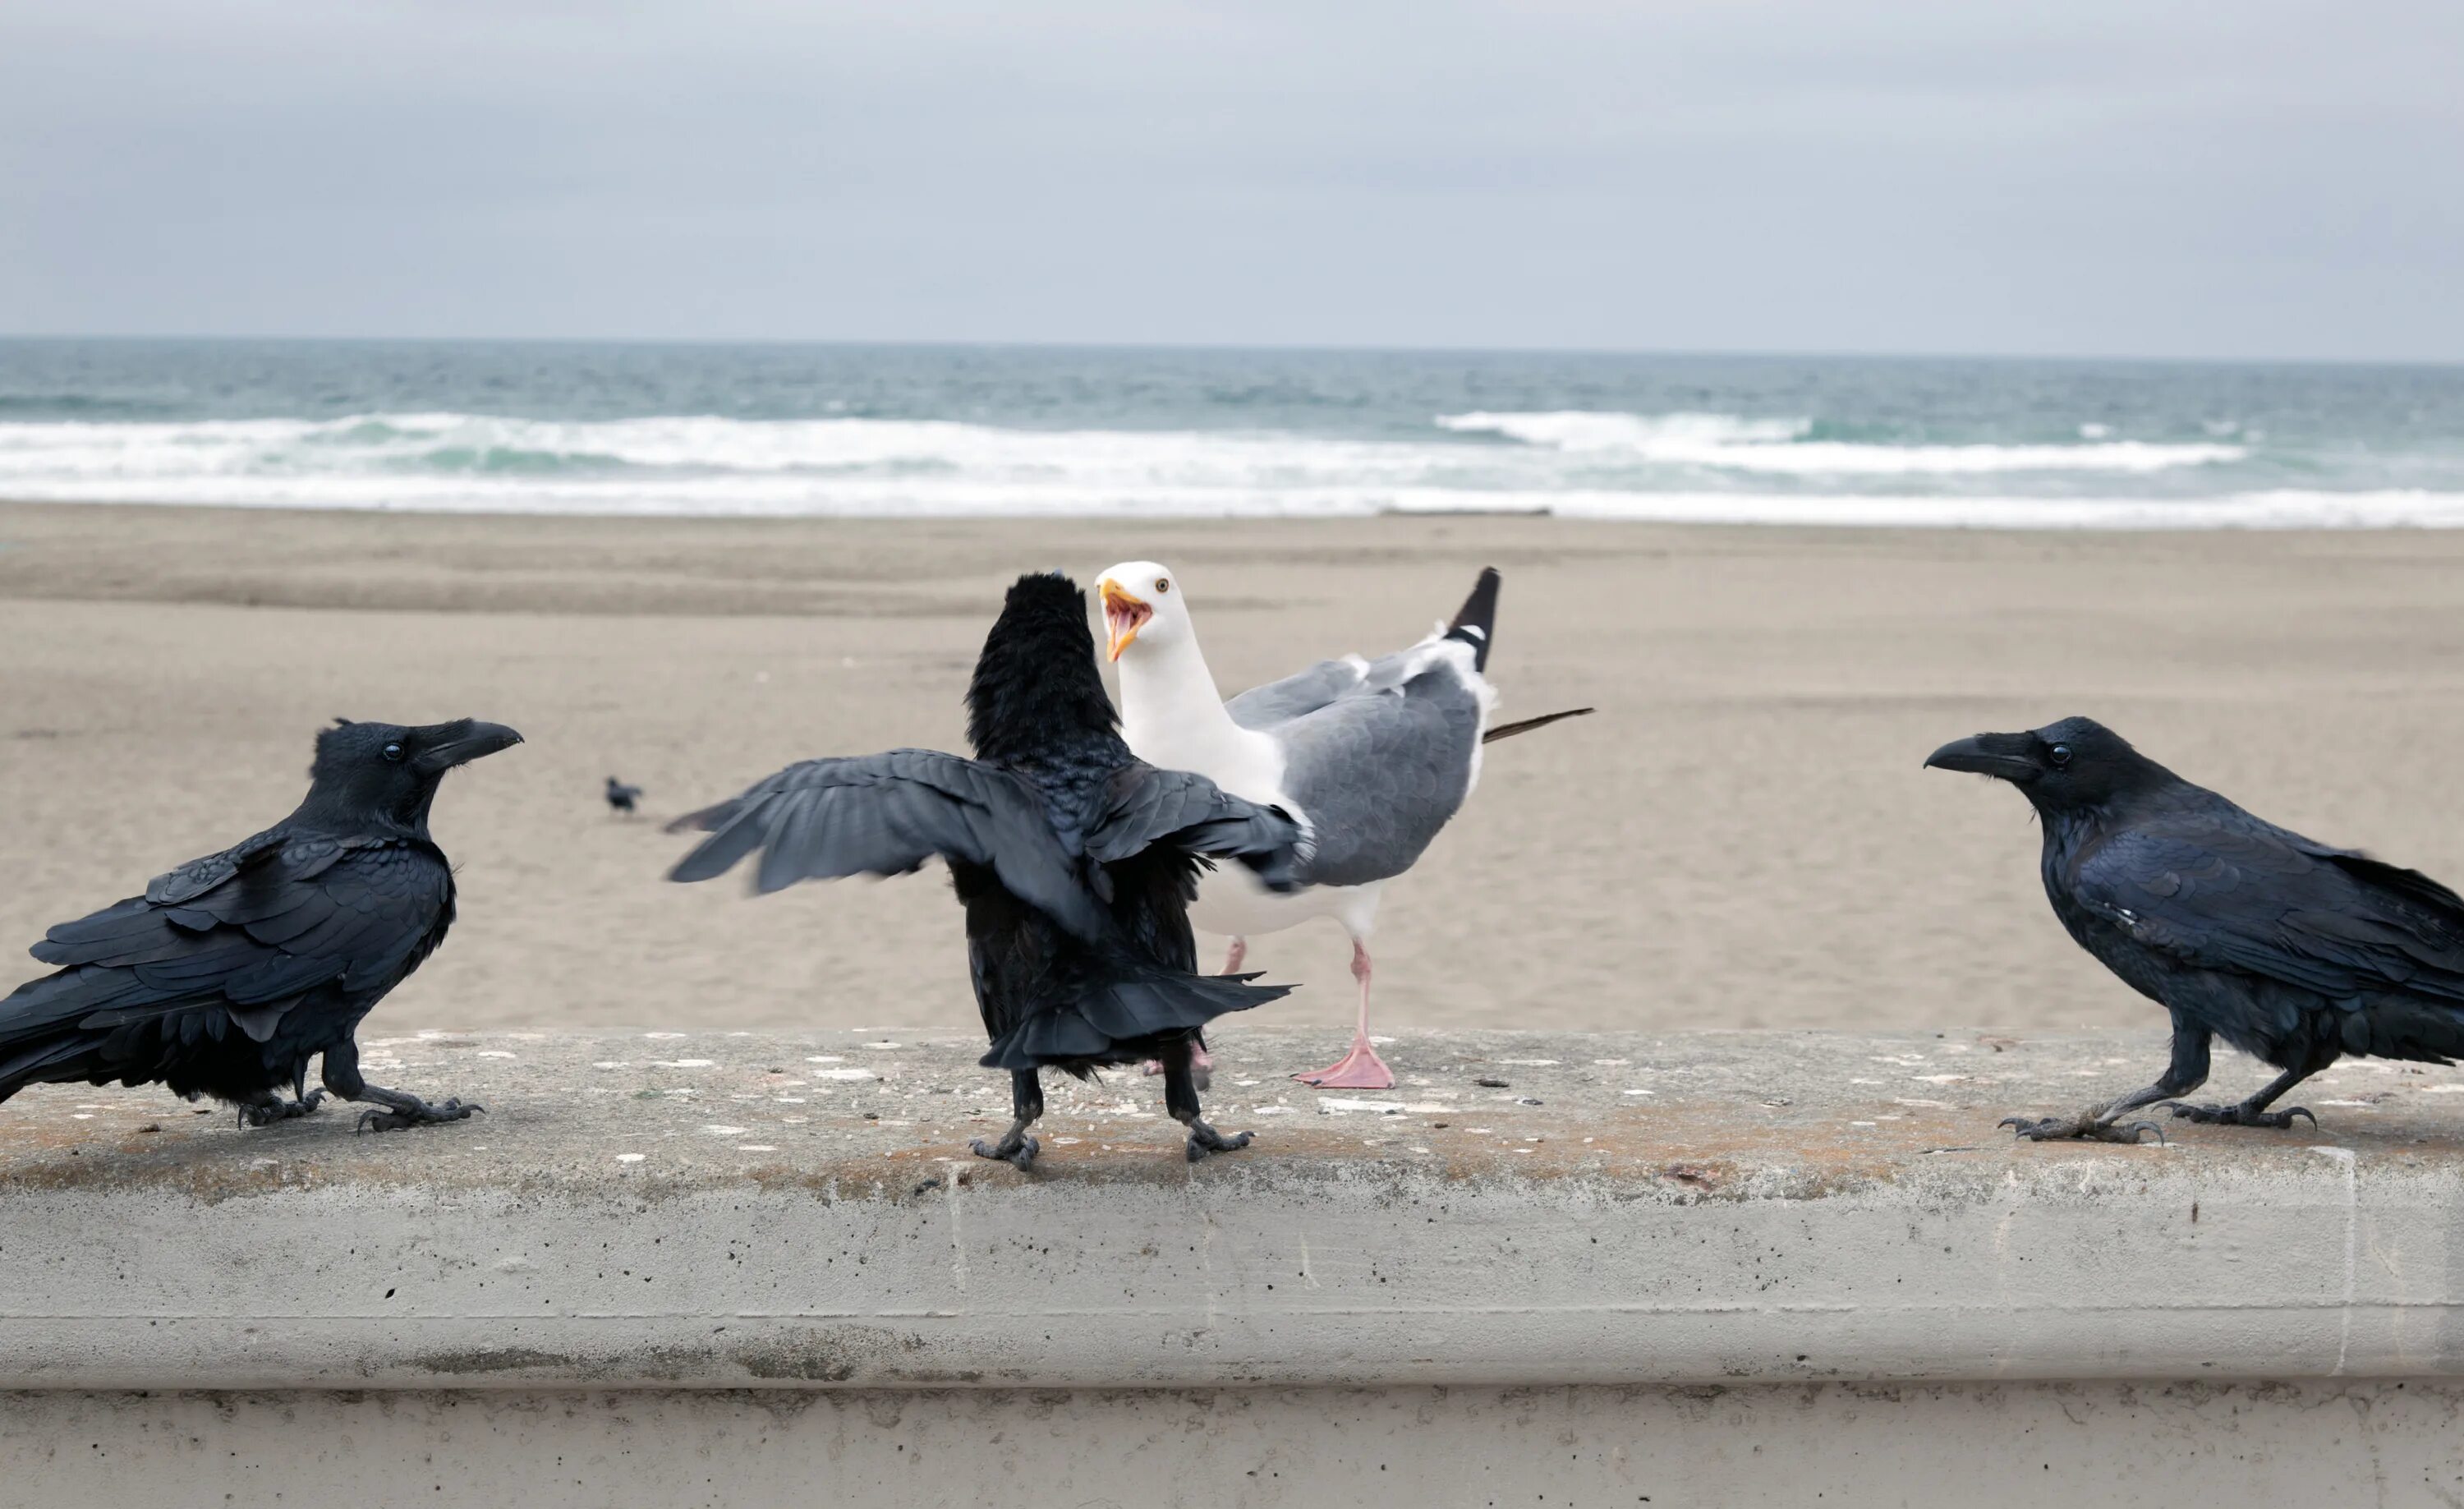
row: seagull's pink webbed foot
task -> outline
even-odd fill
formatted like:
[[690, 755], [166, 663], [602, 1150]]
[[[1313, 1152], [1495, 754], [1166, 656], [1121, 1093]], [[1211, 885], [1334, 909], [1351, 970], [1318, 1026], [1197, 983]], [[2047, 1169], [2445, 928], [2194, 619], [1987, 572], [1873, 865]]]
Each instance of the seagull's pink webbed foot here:
[[1351, 1049], [1340, 1061], [1325, 1070], [1293, 1076], [1295, 1079], [1320, 1088], [1380, 1090], [1395, 1088], [1397, 1081], [1391, 1070], [1382, 1061], [1366, 1036], [1356, 1036]]
[[1368, 1001], [1373, 968], [1365, 944], [1355, 938], [1352, 969], [1359, 988], [1358, 1014], [1352, 1047], [1342, 1060], [1323, 1071], [1293, 1076], [1294, 1079], [1321, 1088], [1391, 1090], [1397, 1082], [1391, 1071], [1376, 1054], [1367, 1033]]

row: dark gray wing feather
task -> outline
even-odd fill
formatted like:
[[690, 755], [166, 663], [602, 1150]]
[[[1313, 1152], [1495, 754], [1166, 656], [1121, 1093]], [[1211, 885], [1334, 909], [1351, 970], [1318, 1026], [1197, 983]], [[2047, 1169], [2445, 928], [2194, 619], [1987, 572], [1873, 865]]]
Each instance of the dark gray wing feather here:
[[870, 756], [803, 762], [772, 775], [737, 797], [672, 822], [671, 831], [702, 831], [712, 834], [671, 870], [670, 879], [694, 882], [718, 876], [759, 850], [756, 888], [765, 894], [803, 879], [910, 874], [932, 859], [993, 868], [1004, 887], [1084, 941], [1094, 942], [1113, 934], [1108, 916], [1085, 882], [1080, 862], [1057, 837], [1039, 793], [1014, 774], [961, 757], [931, 750], [902, 749]]
[[1122, 767], [1103, 788], [1104, 808], [1087, 832], [1084, 849], [1089, 857], [1105, 864], [1128, 858], [1157, 843], [1203, 855], [1235, 857], [1249, 867], [1273, 890], [1296, 889], [1304, 841], [1298, 824], [1281, 809], [1254, 804], [1226, 793], [1204, 777], [1190, 772], [1159, 769], [1140, 763]]
[[[0, 1003], [0, 1081], [35, 1047], [67, 1052], [50, 1039], [64, 1029], [99, 1032], [165, 1015], [217, 1007], [259, 1041], [270, 1035], [282, 1013], [320, 988], [382, 988], [416, 963], [451, 909], [451, 871], [430, 847], [403, 840], [343, 839], [274, 831], [157, 878], [148, 893], [55, 927], [30, 951], [57, 972], [25, 983]], [[181, 1031], [191, 1037], [203, 1027], [183, 1022]]]
[[190, 899], [228, 881], [244, 867], [282, 851], [291, 835], [278, 827], [262, 832], [223, 852], [189, 861], [149, 881], [143, 898], [146, 901], [159, 904], [173, 904]]
[[2199, 967], [2263, 976], [2343, 1001], [2391, 991], [2413, 992], [2464, 1004], [2464, 902], [2428, 877], [2319, 844], [2229, 807], [2161, 817], [2121, 831], [2088, 853], [2078, 866], [2072, 888], [2085, 905], [2136, 940]]

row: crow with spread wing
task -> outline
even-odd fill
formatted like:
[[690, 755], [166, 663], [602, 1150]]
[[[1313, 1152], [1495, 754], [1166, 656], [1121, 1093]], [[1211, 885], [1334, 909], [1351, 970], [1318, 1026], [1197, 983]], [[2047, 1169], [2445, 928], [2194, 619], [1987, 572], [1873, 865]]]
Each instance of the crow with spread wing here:
[[1213, 1017], [1282, 997], [1289, 988], [1252, 986], [1253, 976], [1199, 976], [1187, 910], [1200, 869], [1217, 856], [1241, 862], [1272, 888], [1295, 885], [1303, 837], [1287, 813], [1232, 798], [1199, 776], [1147, 766], [1129, 752], [1096, 667], [1083, 593], [1064, 576], [1037, 574], [1014, 583], [977, 664], [967, 696], [973, 759], [915, 748], [799, 764], [671, 826], [710, 834], [670, 875], [680, 882], [714, 878], [758, 852], [755, 887], [767, 894], [803, 879], [910, 874], [936, 855], [949, 865], [965, 916], [975, 992], [992, 1047], [979, 1062], [1012, 1074], [1015, 1122], [997, 1143], [976, 1142], [975, 1152], [1029, 1168], [1040, 1148], [1028, 1130], [1044, 1112], [1039, 1071], [1050, 1067], [1085, 1079], [1102, 1066], [1160, 1060], [1168, 1112], [1187, 1128], [1190, 1161], [1246, 1145], [1250, 1134], [1223, 1137], [1203, 1120], [1192, 1060]]

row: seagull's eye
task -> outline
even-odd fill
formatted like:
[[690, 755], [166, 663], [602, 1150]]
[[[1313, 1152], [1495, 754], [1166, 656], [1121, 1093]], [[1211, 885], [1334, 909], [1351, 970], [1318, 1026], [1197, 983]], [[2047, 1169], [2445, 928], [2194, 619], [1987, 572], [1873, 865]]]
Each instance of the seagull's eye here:
[[1155, 590], [1159, 594], [1168, 593], [1171, 588], [1169, 578], [1157, 578], [1155, 584]]
[[396, 742], [385, 743], [382, 751], [384, 758], [389, 762], [398, 763], [405, 758], [405, 749], [401, 743]]
[[2057, 743], [2051, 748], [2049, 756], [2051, 762], [2057, 769], [2066, 766], [2072, 759], [2073, 751], [2069, 745]]

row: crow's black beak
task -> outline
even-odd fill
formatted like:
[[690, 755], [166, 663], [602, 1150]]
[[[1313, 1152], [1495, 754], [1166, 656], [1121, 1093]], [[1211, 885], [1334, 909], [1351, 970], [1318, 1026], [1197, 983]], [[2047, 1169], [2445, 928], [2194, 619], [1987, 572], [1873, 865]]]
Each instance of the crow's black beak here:
[[420, 768], [434, 774], [474, 761], [523, 742], [520, 734], [508, 726], [466, 720], [422, 731], [434, 736], [416, 758]]
[[2040, 774], [2037, 765], [2025, 754], [2031, 736], [2012, 734], [1983, 734], [1945, 744], [1932, 753], [1925, 763], [1925, 767], [1975, 773], [2021, 784], [2035, 779]]

